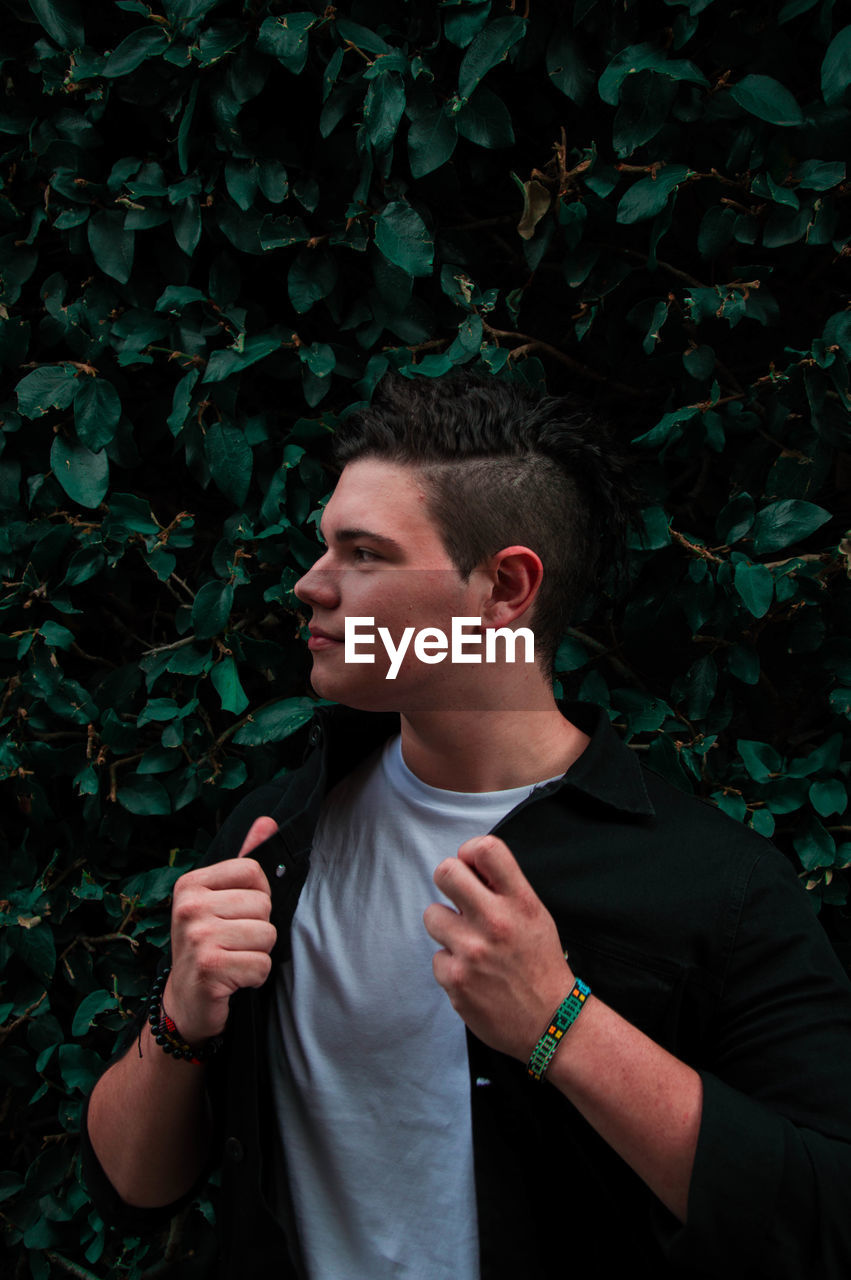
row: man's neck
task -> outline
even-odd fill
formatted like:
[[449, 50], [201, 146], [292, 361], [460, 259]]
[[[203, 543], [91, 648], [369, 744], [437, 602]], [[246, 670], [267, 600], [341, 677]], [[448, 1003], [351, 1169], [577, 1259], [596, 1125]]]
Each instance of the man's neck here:
[[401, 718], [402, 755], [409, 769], [425, 783], [438, 788], [461, 792], [488, 792], [533, 784], [562, 774], [571, 766], [588, 745], [589, 737], [563, 716], [551, 695], [547, 704], [533, 708], [481, 711], [442, 711]]

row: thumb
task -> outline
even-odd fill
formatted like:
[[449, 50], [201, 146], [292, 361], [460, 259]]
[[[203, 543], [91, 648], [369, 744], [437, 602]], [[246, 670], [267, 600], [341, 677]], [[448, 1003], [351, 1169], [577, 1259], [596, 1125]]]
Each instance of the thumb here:
[[262, 816], [254, 821], [247, 834], [238, 853], [238, 857], [247, 857], [260, 845], [278, 831], [278, 825], [272, 817]]

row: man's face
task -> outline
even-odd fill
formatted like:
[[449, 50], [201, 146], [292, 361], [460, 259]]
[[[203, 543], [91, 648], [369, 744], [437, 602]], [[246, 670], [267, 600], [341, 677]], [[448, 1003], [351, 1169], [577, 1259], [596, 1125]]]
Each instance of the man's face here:
[[[385, 678], [391, 662], [377, 632], [379, 627], [387, 627], [397, 647], [405, 628], [436, 627], [450, 635], [452, 616], [478, 616], [491, 587], [485, 574], [476, 570], [465, 583], [451, 561], [427, 510], [426, 488], [416, 468], [368, 458], [347, 464], [322, 516], [321, 533], [328, 550], [295, 586], [295, 595], [312, 609], [309, 647], [313, 657], [312, 684], [317, 694], [361, 709], [410, 711], [418, 708], [439, 709], [441, 697], [451, 706], [459, 680], [469, 682], [481, 668], [474, 666], [452, 667], [448, 657], [434, 666], [418, 661], [411, 643], [394, 680]], [[345, 663], [344, 647], [346, 617], [374, 617], [375, 644], [360, 649], [375, 655], [374, 664]]]

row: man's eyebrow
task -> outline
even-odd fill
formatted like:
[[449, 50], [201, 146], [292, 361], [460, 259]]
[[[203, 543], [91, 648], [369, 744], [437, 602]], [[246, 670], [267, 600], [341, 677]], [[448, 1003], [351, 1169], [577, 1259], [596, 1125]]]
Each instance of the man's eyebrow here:
[[347, 543], [364, 539], [377, 543], [398, 554], [402, 554], [404, 549], [396, 540], [388, 536], [363, 528], [344, 528], [334, 531], [334, 540], [339, 543]]

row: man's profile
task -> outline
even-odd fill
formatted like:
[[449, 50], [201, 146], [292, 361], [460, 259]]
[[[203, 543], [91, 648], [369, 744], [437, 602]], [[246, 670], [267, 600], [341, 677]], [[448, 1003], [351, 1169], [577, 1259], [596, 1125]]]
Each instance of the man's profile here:
[[[128, 1228], [159, 1220], [191, 1194], [218, 1148], [224, 1160], [221, 1202], [222, 1275], [361, 1280], [538, 1276], [568, 1269], [575, 1240], [584, 1235], [601, 1276], [644, 1262], [648, 1275], [839, 1278], [851, 1268], [851, 1110], [851, 990], [789, 866], [767, 842], [642, 768], [596, 707], [555, 704], [550, 671], [559, 636], [590, 585], [620, 555], [630, 516], [629, 485], [600, 425], [564, 400], [536, 397], [510, 384], [464, 376], [442, 381], [391, 381], [349, 426], [339, 446], [340, 478], [321, 519], [324, 553], [295, 587], [309, 619], [313, 689], [342, 707], [322, 710], [309, 732], [305, 764], [246, 799], [219, 832], [208, 863], [175, 885], [170, 968], [138, 1043], [101, 1077], [88, 1107], [87, 1179], [103, 1209]], [[430, 660], [457, 618], [480, 620], [482, 631], [532, 629], [536, 662]], [[371, 664], [346, 661], [346, 620], [370, 618], [389, 640]], [[191, 1061], [162, 1052], [183, 1044]]]

